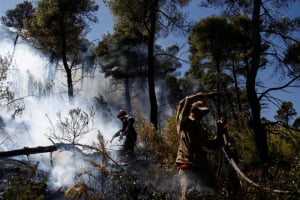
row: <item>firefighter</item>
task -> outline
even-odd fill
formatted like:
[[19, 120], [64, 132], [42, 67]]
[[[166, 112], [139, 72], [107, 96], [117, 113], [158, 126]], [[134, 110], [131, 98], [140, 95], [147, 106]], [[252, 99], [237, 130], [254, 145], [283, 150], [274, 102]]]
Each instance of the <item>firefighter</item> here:
[[122, 109], [120, 110], [119, 110], [117, 114], [117, 118], [122, 122], [122, 128], [114, 134], [110, 142], [112, 142], [114, 138], [118, 137], [119, 135], [120, 139], [121, 140], [125, 135], [125, 140], [122, 147], [121, 151], [121, 155], [124, 156], [126, 156], [128, 158], [132, 158], [134, 155], [134, 149], [137, 138], [137, 134], [135, 129], [134, 126], [135, 119], [128, 115], [126, 111]]
[[204, 128], [202, 119], [210, 110], [199, 99], [209, 96], [213, 96], [215, 94], [213, 93], [206, 94], [200, 93], [186, 97], [186, 98], [180, 102], [177, 115], [177, 129], [179, 136], [179, 145], [176, 159], [176, 163], [179, 174], [182, 193], [182, 200], [187, 200], [194, 199], [200, 195], [214, 195], [214, 191], [216, 183], [215, 176], [212, 174], [207, 156], [206, 149], [219, 149], [219, 138], [212, 140], [208, 140], [208, 131]]

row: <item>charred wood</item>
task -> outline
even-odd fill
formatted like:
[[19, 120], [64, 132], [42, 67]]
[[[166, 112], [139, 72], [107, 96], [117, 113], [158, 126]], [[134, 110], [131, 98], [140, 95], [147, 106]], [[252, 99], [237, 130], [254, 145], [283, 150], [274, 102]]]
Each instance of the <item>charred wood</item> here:
[[41, 146], [30, 148], [29, 147], [25, 147], [22, 149], [13, 150], [9, 151], [4, 151], [0, 152], [0, 158], [6, 158], [15, 156], [24, 155], [37, 154], [41, 153], [45, 153], [52, 152], [57, 150], [57, 147], [54, 145], [50, 145], [52, 146]]

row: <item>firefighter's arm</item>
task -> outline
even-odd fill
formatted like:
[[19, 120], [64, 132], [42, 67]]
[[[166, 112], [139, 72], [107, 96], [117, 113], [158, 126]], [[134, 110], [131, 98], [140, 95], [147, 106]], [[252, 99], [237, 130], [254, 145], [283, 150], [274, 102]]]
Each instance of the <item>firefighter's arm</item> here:
[[177, 127], [177, 132], [181, 131], [180, 130], [181, 123], [182, 119], [188, 116], [190, 112], [190, 110], [191, 104], [197, 101], [207, 97], [213, 97], [219, 94], [218, 92], [213, 92], [205, 93], [199, 92], [192, 95], [190, 95], [186, 97], [180, 101], [178, 106], [177, 109], [176, 117]]
[[110, 141], [110, 144], [114, 139], [115, 138], [121, 135], [122, 131], [122, 129], [120, 130], [115, 133]]
[[213, 97], [221, 93], [217, 92], [213, 92], [205, 93], [199, 92], [194, 94], [186, 97], [180, 101], [177, 110], [177, 119], [181, 119], [180, 120], [184, 117], [188, 116], [190, 111], [190, 108], [191, 104], [195, 102], [204, 99], [202, 98]]

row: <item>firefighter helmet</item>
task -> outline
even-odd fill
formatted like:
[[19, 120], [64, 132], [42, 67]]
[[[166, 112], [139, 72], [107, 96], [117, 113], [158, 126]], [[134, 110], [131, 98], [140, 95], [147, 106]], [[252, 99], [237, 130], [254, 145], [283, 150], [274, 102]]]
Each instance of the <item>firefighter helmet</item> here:
[[119, 117], [123, 116], [127, 114], [125, 110], [122, 109], [118, 111], [117, 118], [121, 118]]

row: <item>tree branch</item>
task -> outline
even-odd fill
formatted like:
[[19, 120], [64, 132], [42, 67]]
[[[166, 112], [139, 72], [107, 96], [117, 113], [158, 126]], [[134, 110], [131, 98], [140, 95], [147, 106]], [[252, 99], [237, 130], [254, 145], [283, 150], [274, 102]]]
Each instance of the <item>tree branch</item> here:
[[0, 152], [0, 158], [4, 158], [16, 156], [23, 155], [35, 154], [42, 153], [52, 152], [57, 150], [57, 147], [54, 145], [50, 145], [52, 146], [40, 146], [31, 148], [25, 147], [22, 149], [13, 150], [9, 151], [4, 151]]
[[257, 98], [260, 100], [268, 93], [272, 91], [279, 90], [281, 90], [289, 86], [294, 82], [295, 82], [295, 81], [300, 79], [300, 75], [299, 75], [295, 77], [285, 84], [281, 86], [277, 87], [270, 88], [261, 93], [261, 95]]

